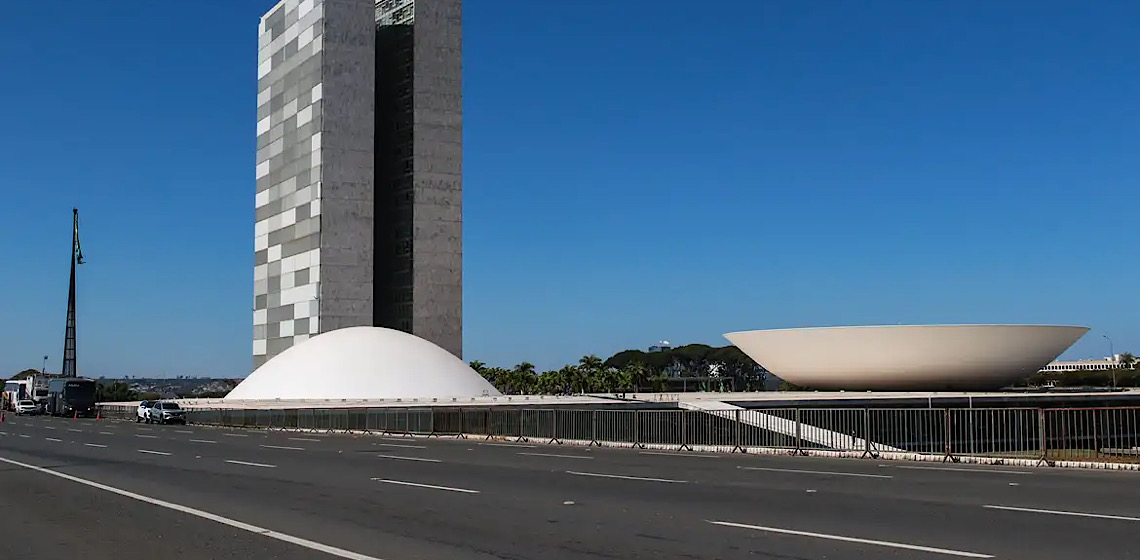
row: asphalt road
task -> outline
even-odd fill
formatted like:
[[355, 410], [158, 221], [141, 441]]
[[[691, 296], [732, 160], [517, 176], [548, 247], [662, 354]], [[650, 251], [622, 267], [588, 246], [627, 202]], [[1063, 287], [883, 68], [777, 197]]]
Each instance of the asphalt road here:
[[680, 558], [736, 559], [985, 558], [1140, 558], [1134, 536], [1140, 528], [1140, 473], [996, 467], [851, 459], [694, 454], [466, 440], [306, 434], [11, 416], [0, 427], [0, 558], [53, 559], [75, 554], [93, 560], [160, 554], [164, 558], [349, 558], [354, 560]]

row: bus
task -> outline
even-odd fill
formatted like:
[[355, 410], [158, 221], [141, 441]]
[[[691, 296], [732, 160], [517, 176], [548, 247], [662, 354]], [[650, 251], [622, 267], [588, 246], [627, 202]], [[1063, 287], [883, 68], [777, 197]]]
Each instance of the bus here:
[[93, 417], [96, 411], [95, 402], [96, 382], [90, 378], [52, 378], [49, 383], [48, 394], [45, 404], [45, 414], [56, 416], [69, 416], [76, 415], [86, 417]]

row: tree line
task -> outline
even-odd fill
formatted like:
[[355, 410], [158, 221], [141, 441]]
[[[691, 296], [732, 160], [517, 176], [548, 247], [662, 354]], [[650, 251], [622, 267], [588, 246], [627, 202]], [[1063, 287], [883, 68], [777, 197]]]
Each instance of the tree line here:
[[565, 395], [587, 393], [663, 392], [685, 388], [715, 391], [750, 391], [763, 390], [769, 373], [735, 346], [713, 347], [702, 344], [692, 344], [675, 348], [652, 352], [625, 350], [603, 360], [595, 355], [584, 356], [575, 364], [570, 364], [556, 370], [539, 373], [533, 364], [525, 361], [512, 368], [490, 367], [479, 361], [470, 362], [470, 366], [505, 395], [529, 394]]

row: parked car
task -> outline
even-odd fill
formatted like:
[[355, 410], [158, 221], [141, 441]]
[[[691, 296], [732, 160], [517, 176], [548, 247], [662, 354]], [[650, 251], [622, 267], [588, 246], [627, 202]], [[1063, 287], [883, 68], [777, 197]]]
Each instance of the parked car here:
[[34, 415], [40, 413], [40, 408], [38, 404], [31, 400], [19, 400], [15, 408], [16, 415]]
[[148, 411], [148, 422], [157, 422], [162, 424], [173, 423], [186, 424], [186, 411], [174, 402], [161, 401], [154, 404]]
[[153, 406], [154, 402], [152, 401], [141, 401], [137, 409], [136, 416], [136, 423], [141, 422], [149, 422], [149, 409]]

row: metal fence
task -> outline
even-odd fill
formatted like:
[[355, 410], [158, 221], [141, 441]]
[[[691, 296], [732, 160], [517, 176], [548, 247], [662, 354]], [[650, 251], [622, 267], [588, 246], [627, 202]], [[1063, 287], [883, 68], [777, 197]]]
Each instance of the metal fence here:
[[[511, 408], [439, 408], [190, 409], [187, 420], [194, 424], [249, 428], [491, 438], [558, 443], [571, 442], [588, 444], [743, 452], [763, 448], [805, 454], [811, 451], [840, 451], [876, 457], [885, 452], [941, 456], [954, 462], [963, 457], [1031, 458], [1050, 465], [1057, 460], [1140, 463], [1140, 408], [1037, 409], [1033, 408], [973, 409], [825, 409], [643, 410], [582, 410]], [[102, 416], [135, 420], [135, 408], [103, 406]]]

